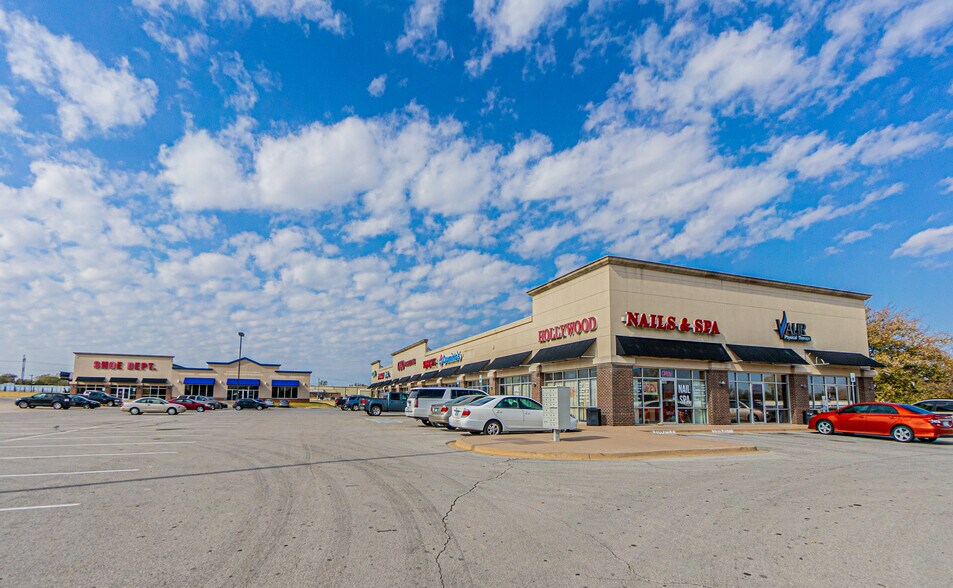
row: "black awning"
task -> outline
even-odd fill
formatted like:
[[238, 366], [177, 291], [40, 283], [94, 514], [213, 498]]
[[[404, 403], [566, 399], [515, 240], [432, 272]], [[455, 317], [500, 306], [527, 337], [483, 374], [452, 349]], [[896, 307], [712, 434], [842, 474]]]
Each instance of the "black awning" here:
[[792, 349], [782, 348], [728, 344], [728, 348], [743, 362], [779, 364], [808, 365], [808, 362]]
[[412, 375], [408, 381], [413, 382], [418, 381], [421, 377], [422, 374], [419, 373], [417, 374]]
[[806, 352], [818, 359], [825, 364], [844, 366], [871, 367], [873, 368], [886, 367], [884, 364], [860, 353], [850, 352], [827, 351], [806, 349]]
[[459, 370], [458, 375], [464, 375], [478, 372], [484, 369], [484, 368], [489, 362], [489, 360], [480, 361], [471, 363], [465, 365]]
[[438, 371], [435, 377], [440, 378], [452, 376], [458, 372], [461, 366], [454, 366], [452, 367], [445, 368]]
[[139, 378], [120, 377], [114, 377], [110, 378], [110, 383], [137, 383]]
[[170, 384], [166, 378], [143, 378], [142, 381], [143, 384]]
[[107, 378], [103, 377], [78, 376], [76, 379], [77, 382], [105, 382]]
[[577, 359], [583, 355], [591, 346], [595, 342], [595, 338], [569, 343], [546, 348], [539, 350], [528, 363], [546, 363], [564, 360]]
[[391, 384], [393, 382], [390, 380], [384, 380], [377, 383], [378, 387], [384, 387]]
[[369, 389], [373, 389], [377, 387], [378, 385], [378, 383], [376, 382], [372, 382], [368, 387]]
[[421, 375], [420, 380], [422, 381], [432, 379], [437, 376], [438, 370], [433, 370], [431, 371], [425, 372]]
[[617, 354], [621, 356], [632, 356], [722, 362], [730, 362], [731, 358], [721, 343], [715, 343], [628, 336], [617, 336]]
[[409, 381], [411, 376], [406, 376], [399, 378], [397, 381], [397, 383], [404, 383]]
[[500, 370], [515, 367], [521, 365], [528, 359], [532, 352], [528, 351], [496, 358], [485, 367], [485, 370]]

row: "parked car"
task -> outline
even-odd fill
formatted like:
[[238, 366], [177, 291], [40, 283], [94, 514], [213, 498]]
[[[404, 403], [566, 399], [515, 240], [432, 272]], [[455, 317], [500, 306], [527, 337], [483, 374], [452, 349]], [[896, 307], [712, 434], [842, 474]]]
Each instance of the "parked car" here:
[[266, 405], [266, 407], [274, 407], [275, 405], [273, 399], [269, 399], [265, 398], [267, 399], [259, 399], [260, 401]]
[[284, 399], [280, 400], [277, 406], [283, 408], [288, 408], [290, 407], [290, 403], [288, 399]]
[[342, 406], [342, 410], [347, 410], [356, 411], [362, 409], [363, 407], [370, 398], [368, 396], [360, 395], [353, 395], [348, 397], [346, 403]]
[[210, 397], [198, 395], [185, 395], [178, 397], [196, 401], [207, 405], [213, 410], [221, 409], [229, 407], [226, 403], [214, 399]]
[[342, 396], [335, 399], [335, 406], [338, 407], [342, 407], [343, 405], [346, 401], [349, 396]]
[[211, 410], [211, 407], [206, 404], [181, 396], [170, 401], [171, 403], [180, 405], [190, 410], [194, 410], [201, 413], [207, 410]]
[[404, 412], [407, 417], [419, 420], [427, 426], [432, 426], [429, 420], [431, 404], [442, 403], [467, 395], [487, 395], [482, 390], [461, 388], [442, 387], [413, 388], [408, 397]]
[[[449, 422], [451, 426], [479, 434], [497, 435], [506, 432], [527, 432], [548, 430], [543, 427], [543, 412], [541, 403], [527, 397], [506, 395], [508, 396], [489, 396], [477, 399], [467, 404], [453, 407]], [[578, 424], [575, 418], [570, 417], [570, 430], [575, 430]]]
[[429, 420], [432, 425], [439, 427], [445, 427], [449, 430], [453, 430], [456, 428], [449, 424], [449, 419], [452, 414], [452, 406], [462, 406], [480, 398], [484, 398], [486, 395], [465, 395], [444, 403], [439, 403], [431, 405]]
[[83, 396], [100, 403], [101, 405], [120, 406], [123, 401], [121, 398], [107, 394], [98, 390], [93, 390], [83, 393]]
[[944, 413], [953, 414], [953, 399], [928, 399], [916, 403], [913, 405], [935, 413]]
[[265, 403], [258, 399], [250, 398], [246, 398], [235, 401], [233, 404], [232, 408], [239, 411], [245, 409], [263, 410], [269, 407]]
[[90, 409], [94, 409], [100, 407], [101, 403], [81, 395], [69, 395], [70, 401], [73, 406], [85, 408]]
[[123, 402], [121, 410], [127, 412], [133, 415], [138, 415], [144, 413], [166, 413], [170, 415], [176, 415], [185, 412], [186, 408], [181, 405], [172, 403], [161, 398], [153, 397], [145, 397], [134, 400]]
[[15, 404], [22, 409], [40, 407], [50, 407], [57, 410], [70, 408], [71, 402], [69, 395], [62, 393], [57, 393], [52, 392], [48, 393], [38, 393], [31, 396], [18, 398]]
[[399, 412], [404, 410], [409, 393], [401, 392], [388, 392], [383, 398], [371, 398], [367, 400], [364, 406], [364, 410], [370, 415], [377, 416], [384, 412]]
[[847, 406], [838, 410], [818, 414], [810, 419], [808, 427], [824, 435], [836, 433], [848, 433], [891, 437], [898, 442], [908, 442], [918, 439], [931, 442], [940, 437], [953, 436], [953, 416], [938, 414], [913, 405], [888, 403], [860, 403]]

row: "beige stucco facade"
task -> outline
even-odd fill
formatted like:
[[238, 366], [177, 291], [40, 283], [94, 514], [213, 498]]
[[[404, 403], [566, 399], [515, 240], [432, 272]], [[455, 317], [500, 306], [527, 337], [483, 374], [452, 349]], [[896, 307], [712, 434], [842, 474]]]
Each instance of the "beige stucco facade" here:
[[280, 364], [264, 364], [248, 358], [223, 362], [208, 362], [204, 368], [184, 367], [173, 362], [175, 356], [74, 352], [74, 366], [70, 384], [72, 390], [98, 389], [127, 398], [154, 395], [168, 399], [189, 394], [211, 396], [219, 400], [231, 399], [238, 391], [238, 382], [231, 382], [232, 394], [229, 394], [229, 380], [237, 380], [239, 376], [244, 385], [241, 389], [242, 394], [264, 399], [279, 398], [308, 399], [311, 371], [281, 370]]
[[[547, 373], [592, 368], [600, 370], [596, 406], [603, 408], [604, 420], [624, 425], [630, 418], [614, 419], [626, 404], [635, 405], [632, 376], [633, 367], [696, 370], [712, 381], [707, 385], [709, 421], [722, 421], [729, 402], [714, 389], [728, 386], [728, 374], [777, 374], [784, 377], [787, 399], [785, 417], [796, 423], [805, 409], [808, 383], [815, 387], [823, 376], [849, 379], [855, 399], [871, 394], [875, 362], [869, 360], [866, 329], [865, 294], [760, 279], [607, 256], [529, 291], [532, 301], [532, 316], [433, 350], [424, 339], [395, 352], [388, 363], [375, 362], [371, 365], [374, 388], [406, 389], [423, 384], [462, 385], [479, 378], [491, 384], [484, 388], [495, 393], [494, 382], [507, 376], [528, 375], [533, 378], [532, 396], [537, 396]], [[481, 370], [464, 376], [453, 374], [420, 380], [426, 372], [519, 354], [530, 353], [522, 364], [503, 370]], [[574, 349], [572, 358], [536, 361], [539, 351], [593, 339], [583, 352]], [[652, 347], [680, 348], [677, 358], [627, 354], [619, 342], [634, 342], [654, 353], [666, 353]], [[697, 343], [716, 344], [723, 351], [717, 360], [695, 358]], [[782, 339], [778, 323], [784, 318], [798, 329], [789, 340]], [[830, 354], [811, 352], [838, 352], [837, 361], [851, 365], [832, 364]], [[726, 406], [710, 410], [713, 392], [715, 402]], [[751, 353], [771, 359], [752, 361]], [[780, 349], [787, 356], [774, 357]]]

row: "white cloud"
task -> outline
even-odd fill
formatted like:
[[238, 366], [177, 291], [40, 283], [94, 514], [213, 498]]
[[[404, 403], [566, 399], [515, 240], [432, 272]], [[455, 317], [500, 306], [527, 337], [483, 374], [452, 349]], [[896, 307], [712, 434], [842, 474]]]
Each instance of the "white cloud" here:
[[[246, 111], [252, 109], [259, 99], [259, 94], [251, 74], [246, 69], [240, 55], [235, 51], [220, 53], [211, 59], [211, 65], [209, 70], [215, 83], [223, 93], [227, 93], [226, 104], [240, 111]], [[232, 82], [227, 84], [223, 76]]]
[[444, 0], [415, 0], [414, 4], [409, 8], [404, 20], [404, 29], [396, 44], [398, 52], [411, 51], [419, 60], [424, 62], [439, 61], [452, 58], [454, 53], [446, 41], [438, 38], [438, 26], [443, 10]]
[[16, 99], [7, 88], [0, 86], [0, 133], [12, 133], [17, 131], [18, 125], [22, 118], [16, 107]]
[[93, 132], [104, 133], [123, 126], [140, 126], [155, 112], [157, 86], [151, 79], [139, 79], [133, 73], [127, 59], [121, 58], [115, 68], [108, 67], [84, 47], [67, 36], [57, 36], [41, 25], [17, 14], [0, 12], [0, 29], [5, 37], [8, 63], [14, 76], [30, 83], [36, 90], [56, 102], [61, 131], [68, 142], [83, 137]]
[[844, 245], [851, 244], [863, 240], [869, 239], [876, 232], [888, 229], [891, 225], [884, 223], [876, 223], [867, 229], [855, 230], [843, 232], [836, 237], [839, 244]]
[[942, 193], [947, 194], [953, 193], [953, 176], [942, 178], [938, 184], [942, 189]]
[[174, 36], [165, 29], [165, 24], [147, 20], [143, 25], [143, 30], [166, 51], [175, 55], [181, 63], [187, 63], [190, 57], [201, 54], [209, 48], [209, 38], [205, 33], [198, 31], [193, 31], [183, 34], [182, 38]]
[[383, 74], [376, 77], [369, 84], [367, 89], [369, 94], [375, 97], [379, 97], [383, 95], [386, 90], [387, 74]]
[[953, 34], [950, 29], [953, 24], [953, 4], [947, 0], [927, 0], [917, 3], [909, 3], [906, 8], [888, 23], [873, 55], [873, 60], [857, 80], [861, 83], [889, 74], [896, 67], [896, 58], [902, 54], [914, 56], [921, 55], [939, 55], [946, 48], [953, 44]]
[[509, 52], [527, 49], [533, 45], [544, 29], [561, 26], [564, 20], [567, 7], [577, 4], [581, 0], [474, 0], [472, 17], [477, 28], [485, 32], [489, 37], [482, 50], [482, 54], [469, 59], [466, 64], [467, 68], [472, 75], [478, 75], [484, 73], [495, 57]]
[[181, 210], [192, 210], [215, 209], [224, 210], [248, 208], [254, 204], [254, 197], [243, 176], [243, 172], [236, 159], [236, 155], [216, 140], [205, 130], [188, 133], [172, 147], [162, 147], [158, 160], [163, 167], [158, 178], [172, 187], [171, 199], [173, 204]]
[[269, 17], [285, 22], [297, 20], [305, 20], [318, 23], [320, 27], [338, 34], [343, 34], [345, 28], [346, 18], [344, 14], [334, 9], [331, 0], [230, 0], [223, 2], [212, 0], [133, 0], [133, 4], [141, 8], [154, 17], [167, 16], [172, 13], [185, 13], [200, 21], [210, 18], [221, 20], [235, 20], [246, 21], [253, 17]]
[[944, 227], [928, 229], [915, 234], [909, 238], [891, 254], [893, 258], [904, 256], [921, 258], [939, 255], [953, 250], [953, 224]]

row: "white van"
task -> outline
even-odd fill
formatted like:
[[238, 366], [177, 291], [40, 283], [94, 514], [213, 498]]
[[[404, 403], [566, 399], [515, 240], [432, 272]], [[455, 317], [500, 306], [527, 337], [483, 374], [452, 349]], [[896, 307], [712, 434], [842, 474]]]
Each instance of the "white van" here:
[[426, 387], [412, 389], [408, 398], [404, 413], [406, 417], [418, 419], [426, 425], [431, 426], [429, 419], [431, 405], [441, 403], [467, 395], [487, 395], [483, 390], [451, 387]]

